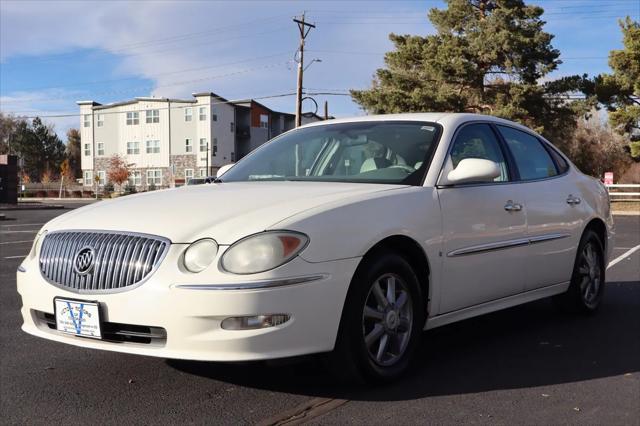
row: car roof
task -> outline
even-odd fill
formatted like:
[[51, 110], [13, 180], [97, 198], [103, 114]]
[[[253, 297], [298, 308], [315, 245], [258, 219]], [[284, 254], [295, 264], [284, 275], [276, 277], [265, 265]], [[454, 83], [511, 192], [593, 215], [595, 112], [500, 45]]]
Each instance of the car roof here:
[[435, 112], [429, 112], [427, 113], [410, 113], [390, 114], [370, 115], [344, 118], [332, 119], [324, 121], [319, 121], [307, 124], [301, 127], [311, 127], [334, 124], [379, 121], [425, 121], [439, 123], [446, 127], [456, 127], [464, 122], [475, 121], [490, 121], [499, 124], [504, 124], [520, 128], [527, 131], [532, 132], [532, 130], [517, 123], [501, 118], [483, 114], [467, 113]]

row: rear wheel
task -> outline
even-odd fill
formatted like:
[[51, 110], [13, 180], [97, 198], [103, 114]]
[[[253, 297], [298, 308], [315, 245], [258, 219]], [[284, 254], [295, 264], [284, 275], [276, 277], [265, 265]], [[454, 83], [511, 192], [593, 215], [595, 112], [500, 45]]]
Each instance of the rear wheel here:
[[604, 291], [605, 277], [604, 252], [602, 244], [597, 234], [588, 229], [584, 234], [581, 240], [575, 262], [570, 286], [566, 293], [556, 296], [555, 300], [563, 309], [575, 312], [594, 313], [598, 310], [602, 302]]
[[396, 254], [384, 252], [365, 259], [353, 278], [344, 308], [336, 348], [330, 356], [333, 370], [339, 373], [341, 378], [345, 378], [345, 374], [351, 379], [363, 379], [370, 382], [382, 382], [396, 379], [407, 369], [412, 355], [420, 337], [424, 322], [424, 312], [421, 292], [416, 274], [404, 258]]

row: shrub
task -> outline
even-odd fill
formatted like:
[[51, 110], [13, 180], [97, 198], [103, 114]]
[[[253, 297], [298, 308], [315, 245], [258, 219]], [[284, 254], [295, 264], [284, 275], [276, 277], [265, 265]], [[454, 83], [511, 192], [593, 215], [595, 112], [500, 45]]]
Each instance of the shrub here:
[[57, 198], [60, 194], [60, 192], [55, 190], [48, 190], [47, 193], [47, 197], [52, 198]]
[[43, 198], [47, 196], [47, 193], [43, 190], [38, 190], [35, 196], [39, 198]]
[[622, 175], [632, 162], [626, 149], [627, 142], [625, 138], [613, 132], [597, 120], [589, 121], [580, 120], [572, 137], [564, 143], [559, 144], [572, 161], [582, 172], [601, 179], [606, 171], [613, 171], [616, 177]]
[[640, 141], [634, 141], [629, 144], [631, 157], [632, 157], [636, 160], [640, 160]]
[[83, 195], [82, 191], [80, 190], [76, 190], [72, 191], [72, 197], [77, 198], [81, 198]]
[[124, 189], [125, 194], [133, 194], [137, 192], [135, 185], [127, 184]]
[[103, 187], [103, 191], [105, 194], [110, 193], [114, 191], [114, 184], [110, 181], [108, 181]]

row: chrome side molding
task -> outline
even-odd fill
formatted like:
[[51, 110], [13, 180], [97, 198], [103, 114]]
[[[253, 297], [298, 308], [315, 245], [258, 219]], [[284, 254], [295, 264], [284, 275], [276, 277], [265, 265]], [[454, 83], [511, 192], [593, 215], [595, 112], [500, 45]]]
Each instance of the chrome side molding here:
[[314, 275], [289, 278], [277, 278], [265, 280], [240, 282], [241, 283], [213, 284], [175, 284], [171, 287], [175, 288], [190, 290], [253, 290], [287, 286], [312, 282], [326, 279], [331, 276], [327, 274], [318, 274]]
[[571, 235], [567, 233], [555, 233], [553, 234], [549, 234], [525, 238], [502, 241], [478, 245], [466, 247], [454, 250], [446, 254], [449, 257], [461, 256], [511, 248], [555, 240], [569, 237]]

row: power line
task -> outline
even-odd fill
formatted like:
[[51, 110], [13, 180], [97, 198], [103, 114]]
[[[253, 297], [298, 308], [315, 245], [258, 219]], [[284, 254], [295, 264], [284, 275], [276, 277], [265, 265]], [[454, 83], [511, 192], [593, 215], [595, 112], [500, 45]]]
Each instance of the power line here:
[[[309, 49], [308, 52], [325, 53], [333, 54], [356, 55], [367, 55], [378, 56], [383, 55], [387, 53], [394, 52], [392, 51], [383, 52], [357, 51], [338, 51], [334, 50], [314, 49]], [[559, 60], [575, 60], [598, 59], [607, 59], [609, 56], [586, 56], [564, 57], [560, 56]]]
[[[27, 119], [44, 118], [56, 118], [79, 117], [83, 114], [76, 112], [69, 112], [67, 113], [53, 114], [30, 116], [19, 116], [19, 118]], [[292, 92], [288, 93], [284, 93], [250, 98], [254, 100], [260, 100], [287, 97], [296, 95], [296, 92]], [[151, 108], [154, 110], [178, 110], [186, 108], [191, 108], [195, 105], [193, 101], [186, 101], [189, 103], [185, 105], [173, 105], [170, 107]], [[212, 102], [210, 105], [235, 104], [245, 102], [250, 99], [243, 99]], [[94, 112], [97, 114], [107, 115], [120, 114], [125, 114], [132, 111], [103, 111], [105, 112]], [[107, 108], [112, 107], [108, 103], [100, 106]], [[16, 112], [8, 111], [3, 112], [7, 114], [16, 114]], [[157, 98], [157, 100], [162, 101], [167, 98]], [[118, 108], [118, 105], [113, 106]], [[101, 110], [93, 110], [97, 111]]]
[[[173, 47], [145, 52], [131, 53], [124, 53], [117, 55], [121, 58], [139, 57], [152, 56], [176, 50], [184, 50], [185, 46], [175, 46]], [[216, 41], [227, 41], [248, 38], [254, 38], [257, 36], [262, 36], [288, 30], [287, 26], [281, 26], [277, 28], [267, 31], [240, 35], [219, 39]], [[96, 52], [91, 52], [91, 58], [108, 56], [113, 54], [110, 50], [103, 50]], [[57, 58], [51, 59], [48, 57], [41, 58], [32, 60], [37, 63], [55, 62]], [[190, 48], [205, 45], [209, 45], [211, 41], [206, 40], [196, 43], [192, 43], [187, 46]], [[77, 56], [78, 52], [65, 54], [71, 57]]]
[[[155, 89], [168, 87], [172, 87], [205, 81], [233, 76], [264, 69], [272, 68], [278, 66], [287, 65], [289, 61], [269, 64], [262, 66], [249, 68], [242, 70], [214, 76], [205, 77], [197, 79], [188, 80], [175, 82], [158, 86], [150, 86], [100, 92], [94, 92], [92, 96], [101, 95], [110, 95], [128, 93], [145, 88], [148, 89]], [[77, 98], [77, 95], [69, 95], [71, 96], [42, 98], [32, 98], [3, 101], [2, 104], [9, 103], [13, 104], [18, 103], [41, 102], [48, 102], [58, 100], [64, 100], [73, 98]]]
[[[59, 118], [80, 117], [83, 115], [79, 112], [72, 112], [48, 113], [37, 115], [27, 116], [19, 114], [23, 111], [5, 111], [0, 112], [7, 114], [11, 114], [23, 119], [48, 118]], [[262, 100], [296, 96], [298, 92], [289, 92], [280, 94], [260, 96], [247, 98], [242, 98], [235, 100], [213, 102], [207, 105], [211, 105], [236, 104], [246, 102], [250, 100]], [[347, 93], [339, 93], [336, 91], [317, 91], [303, 91], [301, 94], [311, 96], [351, 96]], [[190, 108], [194, 107], [194, 101], [186, 101], [187, 105], [176, 105], [174, 104], [170, 107], [150, 108], [154, 110], [180, 110], [186, 108]], [[93, 110], [97, 114], [105, 115], [124, 114], [132, 111], [109, 111], [99, 112], [102, 110]], [[112, 106], [108, 104], [100, 106], [108, 108]], [[156, 99], [163, 102], [166, 98], [158, 98]], [[36, 112], [36, 110], [25, 111], [31, 113]], [[112, 107], [119, 107], [117, 104]]]
[[[162, 73], [154, 74], [153, 78], [170, 75], [204, 70], [208, 69], [221, 68], [228, 66], [265, 59], [286, 55], [290, 55], [290, 51], [286, 51], [271, 55], [250, 58], [224, 64], [191, 68]], [[63, 85], [43, 87], [21, 88], [13, 91], [23, 92], [41, 90], [49, 90], [81, 86], [119, 82], [123, 81], [136, 80], [145, 77], [138, 76], [131, 77], [85, 82]]]
[[[218, 27], [210, 30], [190, 33], [159, 39], [151, 40], [108, 48], [103, 51], [93, 53], [93, 56], [100, 56], [114, 54], [118, 54], [122, 56], [138, 56], [144, 53], [126, 53], [127, 50], [134, 50], [160, 44], [167, 44], [168, 42], [183, 41], [192, 38], [202, 38], [221, 33], [227, 33], [230, 28], [242, 27], [238, 29], [246, 32], [244, 28], [248, 24], [264, 21], [268, 21], [287, 16], [291, 16], [288, 14], [282, 14], [274, 16], [250, 20], [245, 22], [222, 27]], [[67, 52], [63, 53], [48, 55], [40, 60], [46, 62], [58, 59], [63, 59], [77, 56], [77, 52]], [[222, 39], [229, 40], [239, 38], [252, 37], [252, 35], [243, 35]], [[176, 47], [165, 50], [160, 50], [156, 52], [160, 53], [175, 49]], [[262, 33], [256, 34], [261, 35]]]

